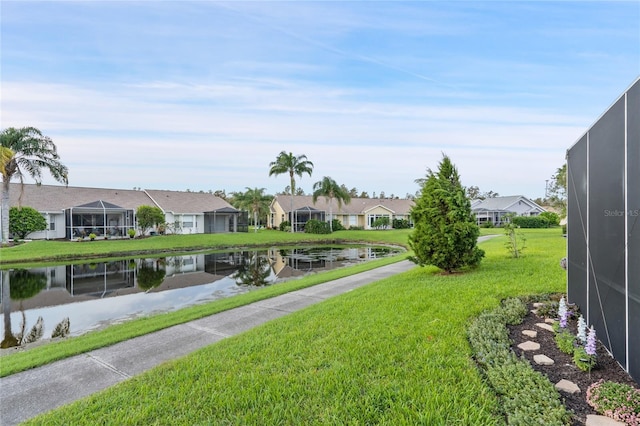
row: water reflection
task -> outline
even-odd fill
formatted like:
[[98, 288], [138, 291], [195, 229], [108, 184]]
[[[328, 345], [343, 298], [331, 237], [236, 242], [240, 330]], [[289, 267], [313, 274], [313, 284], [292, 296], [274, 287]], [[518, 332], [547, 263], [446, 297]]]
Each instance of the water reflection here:
[[[0, 277], [2, 310], [4, 318], [1, 335], [3, 335], [2, 347], [19, 344], [18, 338], [28, 324], [35, 324], [41, 315], [44, 320], [45, 338], [49, 338], [56, 324], [69, 320], [71, 335], [77, 335], [102, 326], [155, 312], [164, 312], [249, 291], [257, 286], [268, 285], [316, 271], [326, 270], [396, 253], [395, 249], [376, 247], [337, 248], [333, 247], [310, 247], [290, 249], [249, 250], [218, 253], [197, 253], [181, 256], [172, 256], [45, 266], [24, 270], [2, 270]], [[19, 323], [21, 330], [15, 331]]]

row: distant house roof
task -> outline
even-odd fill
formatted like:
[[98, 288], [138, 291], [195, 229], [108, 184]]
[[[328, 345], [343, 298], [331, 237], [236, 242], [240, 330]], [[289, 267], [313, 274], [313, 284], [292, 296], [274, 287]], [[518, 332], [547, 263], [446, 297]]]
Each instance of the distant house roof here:
[[511, 211], [514, 206], [518, 203], [526, 203], [531, 208], [544, 212], [545, 210], [537, 204], [526, 197], [521, 195], [516, 195], [514, 196], [509, 196], [489, 198], [482, 200], [475, 200], [471, 203], [473, 211]]
[[233, 208], [228, 202], [221, 198], [209, 193], [172, 191], [162, 190], [144, 190], [149, 196], [163, 211], [181, 214], [196, 213], [200, 213], [218, 211], [223, 208]]
[[[148, 205], [152, 202], [143, 191], [116, 189], [93, 188], [52, 185], [23, 184], [24, 192], [21, 201], [21, 205], [31, 207], [41, 212], [53, 212], [94, 203], [98, 200], [118, 206], [125, 209], [135, 209], [141, 205]], [[10, 183], [10, 206], [19, 206], [18, 202], [21, 192], [20, 183]]]
[[[414, 201], [406, 199], [389, 199], [367, 198], [352, 198], [349, 204], [342, 203], [342, 207], [338, 206], [337, 200], [332, 200], [332, 214], [361, 215], [379, 206], [399, 215], [408, 215], [414, 205]], [[319, 197], [314, 204], [312, 196], [293, 196], [293, 209], [297, 211], [307, 207], [317, 210], [329, 211], [329, 204], [325, 197]], [[274, 199], [272, 203], [278, 202], [282, 209], [288, 213], [291, 209], [290, 195], [277, 195]]]
[[[135, 190], [75, 187], [69, 186], [25, 184], [20, 202], [21, 206], [29, 206], [41, 212], [59, 212], [72, 208], [113, 208], [134, 210], [143, 205], [159, 206], [163, 211], [181, 214], [186, 213], [198, 214], [215, 211], [220, 212], [224, 209], [231, 209], [226, 212], [238, 212], [227, 201], [212, 194], [202, 193], [155, 190]], [[21, 193], [20, 183], [10, 183], [10, 206], [18, 206]]]

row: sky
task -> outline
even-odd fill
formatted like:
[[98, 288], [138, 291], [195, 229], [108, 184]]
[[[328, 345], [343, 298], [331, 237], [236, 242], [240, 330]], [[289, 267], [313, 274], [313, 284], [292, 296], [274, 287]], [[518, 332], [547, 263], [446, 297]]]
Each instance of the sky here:
[[[69, 171], [70, 186], [232, 192], [261, 187], [269, 194], [280, 192], [289, 184], [289, 175], [269, 176], [269, 165], [281, 151], [306, 156], [314, 165], [312, 176], [297, 177], [297, 185], [309, 194], [324, 175], [368, 195], [405, 196], [419, 190], [415, 181], [438, 167], [444, 153], [456, 164], [463, 184], [505, 195], [545, 196], [547, 182], [564, 162], [566, 152], [640, 74], [640, 1], [367, 1], [225, 2], [205, 1], [0, 1], [0, 128], [34, 126], [52, 139]], [[56, 183], [45, 171], [43, 183]]]

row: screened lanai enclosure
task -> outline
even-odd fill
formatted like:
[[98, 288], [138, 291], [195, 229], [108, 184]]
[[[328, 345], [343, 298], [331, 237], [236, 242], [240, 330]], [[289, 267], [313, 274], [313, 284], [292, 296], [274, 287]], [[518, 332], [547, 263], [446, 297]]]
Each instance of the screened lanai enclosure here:
[[325, 221], [325, 212], [308, 206], [293, 211], [293, 219], [290, 213], [290, 221], [293, 225], [294, 232], [304, 231], [307, 221], [312, 219], [317, 220], [323, 222]]
[[593, 325], [600, 340], [620, 364], [636, 381], [640, 381], [640, 79], [638, 79], [596, 122], [567, 152], [568, 234], [568, 301], [577, 304], [589, 325]]
[[127, 236], [128, 229], [135, 229], [135, 222], [134, 211], [131, 209], [126, 209], [108, 202], [99, 200], [94, 202], [70, 208], [65, 211], [66, 233], [67, 239], [84, 238], [92, 234], [96, 236], [121, 237]]

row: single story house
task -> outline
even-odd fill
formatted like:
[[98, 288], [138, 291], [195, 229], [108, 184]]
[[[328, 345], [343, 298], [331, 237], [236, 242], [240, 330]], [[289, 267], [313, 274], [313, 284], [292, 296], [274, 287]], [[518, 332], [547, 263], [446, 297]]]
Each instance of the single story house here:
[[495, 226], [502, 226], [505, 222], [505, 216], [508, 214], [514, 214], [520, 216], [537, 216], [546, 210], [526, 197], [519, 195], [514, 196], [509, 196], [489, 198], [482, 200], [478, 199], [471, 202], [472, 213], [475, 215], [478, 225], [481, 226], [487, 223], [491, 223]]
[[237, 210], [222, 198], [206, 193], [172, 191], [93, 188], [65, 186], [25, 184], [11, 183], [10, 188], [10, 207], [25, 206], [34, 208], [44, 216], [48, 225], [46, 230], [32, 233], [28, 237], [32, 239], [70, 239], [85, 238], [92, 233], [97, 236], [126, 237], [129, 229], [137, 230], [136, 211], [142, 204], [160, 208], [166, 216], [167, 232], [181, 234], [235, 232], [246, 232], [248, 228], [247, 213]]
[[414, 204], [414, 200], [400, 199], [353, 198], [348, 204], [343, 203], [339, 208], [338, 203], [334, 198], [330, 207], [326, 197], [319, 197], [314, 204], [312, 196], [293, 196], [293, 209], [290, 195], [277, 195], [271, 203], [269, 216], [267, 220], [268, 226], [272, 228], [278, 228], [282, 222], [289, 221], [294, 227], [294, 231], [303, 231], [307, 221], [311, 219], [326, 221], [337, 219], [345, 228], [358, 227], [365, 229], [374, 229], [373, 224], [377, 218], [387, 217], [390, 224], [395, 219], [403, 219], [411, 222], [410, 212]]

